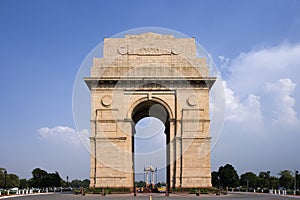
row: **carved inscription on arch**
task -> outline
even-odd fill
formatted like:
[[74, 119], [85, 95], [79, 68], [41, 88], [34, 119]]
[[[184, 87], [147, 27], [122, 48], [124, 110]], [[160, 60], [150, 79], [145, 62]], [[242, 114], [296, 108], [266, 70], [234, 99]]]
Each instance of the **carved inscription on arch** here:
[[120, 55], [142, 55], [140, 56], [149, 55], [178, 55], [178, 51], [177, 49], [173, 47], [166, 49], [160, 48], [153, 46], [145, 46], [141, 48], [135, 48], [131, 46], [127, 45], [122, 45], [124, 46], [120, 46], [117, 50]]

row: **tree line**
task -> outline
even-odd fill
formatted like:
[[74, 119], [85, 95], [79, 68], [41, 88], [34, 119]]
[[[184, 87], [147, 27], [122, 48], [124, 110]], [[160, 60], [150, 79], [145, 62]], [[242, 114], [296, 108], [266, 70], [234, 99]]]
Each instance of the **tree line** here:
[[[296, 173], [289, 170], [283, 170], [278, 173], [278, 176], [273, 176], [270, 171], [263, 171], [258, 173], [258, 175], [252, 172], [248, 172], [244, 173], [239, 176], [237, 172], [233, 166], [229, 164], [224, 165], [226, 166], [220, 166], [218, 170], [211, 173], [212, 177], [212, 187], [224, 187], [235, 188], [239, 187], [257, 189], [257, 188], [266, 189], [276, 189], [281, 188], [290, 189], [294, 189], [295, 179], [296, 177], [296, 185], [298, 189], [300, 185], [300, 176], [297, 171]], [[6, 169], [0, 167], [0, 188], [10, 188], [17, 187], [21, 189], [28, 188], [62, 187], [66, 188], [69, 187], [77, 188], [82, 187], [89, 187], [90, 179], [78, 180], [76, 179], [69, 182], [67, 176], [67, 181], [61, 178], [58, 172], [50, 173], [46, 171], [39, 168], [33, 169], [32, 174], [32, 178], [28, 179], [21, 179], [15, 174], [11, 174], [7, 173]], [[136, 185], [144, 185], [144, 182], [140, 181], [141, 182], [136, 182]]]
[[5, 168], [0, 168], [0, 188], [9, 188], [18, 187], [19, 189], [34, 188], [58, 187], [65, 187], [63, 188], [71, 187], [75, 188], [84, 187], [89, 187], [89, 185], [90, 181], [88, 179], [80, 180], [75, 179], [70, 182], [69, 183], [68, 178], [67, 176], [67, 181], [62, 179], [57, 171], [53, 173], [50, 173], [46, 171], [39, 168], [37, 168], [33, 169], [32, 174], [32, 178], [28, 179], [21, 179], [15, 174], [8, 174]]
[[295, 179], [296, 177], [296, 185], [299, 189], [300, 180], [300, 176], [297, 171], [293, 172], [289, 170], [283, 170], [278, 173], [278, 176], [272, 176], [270, 171], [263, 171], [258, 173], [258, 175], [252, 172], [247, 172], [238, 176], [237, 172], [233, 166], [229, 164], [224, 165], [226, 166], [220, 166], [218, 171], [213, 171], [211, 175], [212, 175], [212, 183], [213, 187], [224, 187], [235, 188], [239, 187], [257, 189], [257, 188], [264, 189], [277, 189], [281, 188], [288, 189], [294, 189]]

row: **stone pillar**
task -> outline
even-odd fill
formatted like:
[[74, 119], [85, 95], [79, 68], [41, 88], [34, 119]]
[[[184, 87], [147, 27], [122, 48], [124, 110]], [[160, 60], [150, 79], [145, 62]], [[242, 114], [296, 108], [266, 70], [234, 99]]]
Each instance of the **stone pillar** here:
[[154, 171], [152, 171], [151, 174], [151, 184], [155, 184], [154, 179]]
[[176, 178], [175, 178], [176, 166], [176, 146], [175, 131], [175, 127], [176, 123], [174, 119], [170, 119], [170, 124], [169, 137], [169, 141], [170, 141], [168, 145], [169, 151], [169, 161], [167, 157], [167, 161], [169, 165], [169, 179], [171, 179], [166, 181], [168, 182], [169, 180], [169, 185], [171, 188], [175, 188]]
[[146, 171], [146, 185], [148, 185], [149, 184], [148, 171]]

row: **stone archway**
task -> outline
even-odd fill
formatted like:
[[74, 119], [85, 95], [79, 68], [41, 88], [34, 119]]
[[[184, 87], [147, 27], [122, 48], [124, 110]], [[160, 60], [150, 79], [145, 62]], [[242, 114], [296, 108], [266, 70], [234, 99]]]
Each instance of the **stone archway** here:
[[[170, 169], [170, 164], [169, 166], [170, 160], [170, 130], [170, 115], [165, 107], [157, 101], [153, 100], [146, 100], [142, 102], [141, 102], [137, 105], [135, 107], [133, 111], [132, 112], [132, 132], [133, 130], [132, 137], [133, 135], [132, 142], [132, 152], [135, 153], [134, 145], [135, 126], [137, 122], [146, 117], [153, 117], [158, 119], [163, 123], [165, 127], [165, 131], [164, 132], [166, 135], [166, 165], [167, 163], [166, 170], [166, 182], [169, 187], [170, 185], [171, 176]], [[135, 161], [133, 156], [133, 158], [133, 164]]]
[[[91, 92], [92, 105], [91, 110], [91, 160], [90, 187], [109, 187], [113, 188], [124, 187], [133, 189], [134, 185], [133, 126], [138, 120], [150, 114], [164, 122], [168, 133], [167, 141], [168, 145], [168, 159], [167, 182], [171, 188], [188, 188], [211, 187], [210, 151], [209, 114], [209, 91], [217, 78], [209, 76], [205, 58], [197, 58], [195, 38], [176, 38], [171, 35], [164, 35], [152, 33], [145, 33], [138, 35], [127, 35], [123, 38], [105, 38], [104, 43], [104, 51], [103, 58], [94, 58], [90, 77], [84, 78]], [[155, 104], [159, 106], [155, 110]]]

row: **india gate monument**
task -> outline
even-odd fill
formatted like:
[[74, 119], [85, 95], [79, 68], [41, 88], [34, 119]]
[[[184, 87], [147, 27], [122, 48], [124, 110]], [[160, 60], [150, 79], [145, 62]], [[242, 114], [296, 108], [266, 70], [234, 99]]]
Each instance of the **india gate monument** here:
[[146, 117], [154, 117], [162, 121], [165, 126], [166, 142], [166, 181], [169, 188], [211, 188], [210, 142], [211, 144], [209, 101], [210, 90], [216, 81], [216, 77], [210, 77], [206, 58], [198, 57], [194, 38], [181, 38], [170, 35], [147, 32], [142, 34], [128, 35], [118, 38], [104, 38], [103, 57], [93, 59], [90, 76], [84, 79], [90, 90], [91, 99], [90, 138], [91, 163], [90, 168], [90, 187], [101, 188], [105, 187], [114, 188], [125, 188], [134, 189], [135, 174], [134, 163], [134, 146], [135, 126], [138, 121]]

